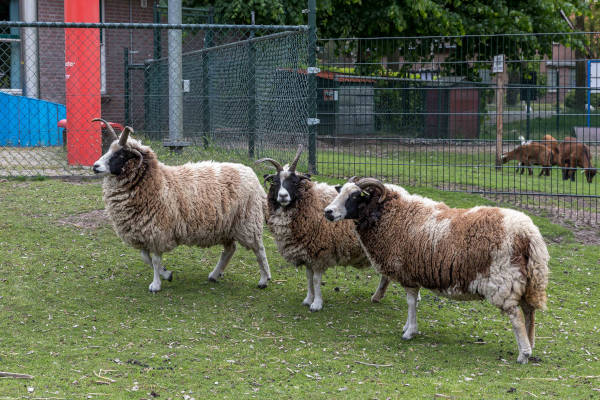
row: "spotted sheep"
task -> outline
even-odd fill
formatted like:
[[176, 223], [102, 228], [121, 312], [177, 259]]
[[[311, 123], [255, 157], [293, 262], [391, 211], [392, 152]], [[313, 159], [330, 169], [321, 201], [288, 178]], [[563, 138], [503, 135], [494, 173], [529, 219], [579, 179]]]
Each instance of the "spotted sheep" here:
[[[161, 278], [171, 281], [172, 273], [163, 266], [162, 255], [180, 245], [207, 247], [220, 244], [225, 247], [214, 270], [209, 275], [209, 280], [216, 281], [222, 274], [235, 251], [237, 242], [255, 253], [260, 269], [259, 287], [264, 288], [271, 277], [268, 263], [262, 239], [263, 225], [267, 211], [266, 194], [253, 170], [240, 164], [206, 161], [178, 166], [167, 166], [160, 162], [152, 149], [129, 136], [134, 131], [129, 127], [125, 127], [118, 138], [111, 126], [105, 122], [113, 139], [109, 149], [93, 166], [93, 172], [103, 176], [103, 197], [109, 217], [118, 236], [127, 244], [141, 251], [142, 259], [153, 268], [154, 278], [148, 289], [152, 292], [161, 291]], [[92, 121], [104, 121], [100, 118]]]
[[441, 295], [458, 300], [487, 300], [509, 316], [519, 349], [518, 363], [527, 363], [534, 347], [535, 309], [545, 309], [549, 254], [540, 232], [528, 216], [515, 210], [491, 207], [476, 207], [468, 209], [451, 208], [443, 203], [409, 193], [400, 186], [386, 185], [375, 179], [366, 178], [358, 180], [353, 179], [341, 187], [339, 195], [325, 208], [325, 216], [331, 221], [353, 219], [362, 245], [375, 269], [389, 279], [399, 282], [407, 291], [408, 317], [403, 329], [403, 339], [410, 339], [418, 332], [416, 316], [417, 297], [421, 286]]
[[[264, 175], [265, 181], [271, 184], [268, 193], [269, 215], [267, 221], [268, 226], [273, 235], [279, 251], [286, 261], [296, 266], [306, 265], [307, 294], [302, 304], [308, 306], [311, 311], [320, 311], [323, 306], [321, 287], [323, 274], [328, 268], [338, 265], [359, 268], [368, 268], [370, 264], [360, 245], [352, 221], [345, 221], [334, 225], [327, 222], [323, 214], [323, 208], [338, 195], [335, 188], [325, 183], [312, 182], [309, 175], [295, 171], [302, 151], [301, 145], [291, 164], [282, 166], [277, 160], [269, 158], [259, 159], [257, 163], [270, 162], [276, 169], [276, 173]], [[383, 275], [378, 288], [372, 298], [372, 302], [378, 302], [383, 298], [389, 282]]]

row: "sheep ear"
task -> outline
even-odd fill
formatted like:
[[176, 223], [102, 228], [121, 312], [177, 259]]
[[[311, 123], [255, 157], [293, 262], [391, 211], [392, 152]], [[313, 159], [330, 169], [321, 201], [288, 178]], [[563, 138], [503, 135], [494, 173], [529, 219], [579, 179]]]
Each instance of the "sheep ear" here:
[[341, 192], [342, 185], [338, 185], [340, 184], [334, 186], [334, 187], [338, 194], [339, 193]]
[[270, 174], [264, 174], [263, 177], [264, 181], [267, 182], [273, 182], [273, 180], [275, 176], [276, 175]]
[[298, 174], [297, 176], [302, 180], [307, 179], [305, 180], [310, 180], [311, 176], [310, 174]]

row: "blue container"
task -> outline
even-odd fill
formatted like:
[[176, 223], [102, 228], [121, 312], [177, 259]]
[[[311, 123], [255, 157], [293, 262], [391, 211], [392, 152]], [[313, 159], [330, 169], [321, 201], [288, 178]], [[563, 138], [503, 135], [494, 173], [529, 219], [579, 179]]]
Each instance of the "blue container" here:
[[66, 118], [66, 109], [65, 105], [42, 100], [12, 95], [0, 92], [0, 126], [0, 146], [30, 147], [35, 146], [59, 146], [63, 144], [62, 134], [63, 128], [57, 128], [57, 121]]

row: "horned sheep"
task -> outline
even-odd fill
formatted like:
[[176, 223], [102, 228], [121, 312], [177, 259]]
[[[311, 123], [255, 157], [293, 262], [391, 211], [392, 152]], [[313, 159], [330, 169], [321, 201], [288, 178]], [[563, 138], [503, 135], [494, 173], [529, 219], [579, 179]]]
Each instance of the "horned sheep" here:
[[456, 209], [439, 202], [411, 194], [399, 186], [385, 185], [371, 177], [359, 180], [353, 179], [342, 187], [339, 194], [325, 209], [325, 216], [332, 221], [353, 219], [363, 247], [376, 270], [389, 279], [400, 282], [407, 292], [408, 316], [401, 338], [410, 339], [417, 333], [416, 306], [419, 289], [423, 287], [456, 300], [486, 300], [508, 314], [513, 327], [519, 350], [518, 363], [527, 363], [534, 346], [535, 309], [545, 309], [549, 254], [540, 232], [528, 216], [515, 210], [491, 207], [476, 207], [469, 209]]
[[[256, 163], [269, 162], [276, 168], [277, 173], [265, 175], [265, 182], [269, 182], [268, 200], [269, 214], [267, 223], [279, 250], [285, 260], [296, 266], [306, 265], [307, 294], [302, 304], [308, 306], [311, 311], [318, 311], [322, 309], [323, 303], [321, 288], [323, 274], [330, 267], [338, 265], [365, 268], [371, 266], [360, 245], [352, 221], [346, 221], [333, 225], [326, 222], [322, 209], [337, 195], [335, 188], [325, 183], [312, 182], [309, 175], [297, 172], [296, 167], [302, 151], [301, 146], [291, 164], [282, 166], [278, 161], [270, 158], [259, 159]], [[377, 290], [372, 297], [372, 302], [378, 302], [383, 298], [389, 282], [383, 275]]]
[[[125, 127], [119, 138], [107, 122], [113, 141], [109, 149], [93, 166], [93, 172], [103, 176], [103, 196], [108, 214], [117, 234], [124, 242], [141, 251], [142, 259], [154, 269], [154, 278], [148, 289], [152, 292], [161, 290], [161, 278], [172, 280], [172, 272], [165, 269], [162, 262], [162, 255], [180, 245], [189, 245], [205, 247], [221, 244], [224, 249], [216, 266], [209, 276], [209, 280], [215, 281], [220, 277], [235, 251], [237, 242], [255, 253], [260, 269], [259, 288], [265, 288], [271, 276], [262, 239], [263, 225], [266, 213], [266, 194], [252, 169], [240, 164], [207, 161], [176, 166], [167, 166], [160, 162], [151, 148], [130, 137], [131, 127]], [[99, 118], [92, 121], [104, 121]]]

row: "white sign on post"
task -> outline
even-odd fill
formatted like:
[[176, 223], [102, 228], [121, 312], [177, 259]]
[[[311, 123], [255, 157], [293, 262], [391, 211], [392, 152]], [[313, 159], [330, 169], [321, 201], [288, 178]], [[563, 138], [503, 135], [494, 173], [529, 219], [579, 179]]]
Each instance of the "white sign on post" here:
[[505, 55], [502, 54], [494, 56], [492, 69], [492, 73], [501, 73], [503, 72], [504, 62], [504, 56]]

